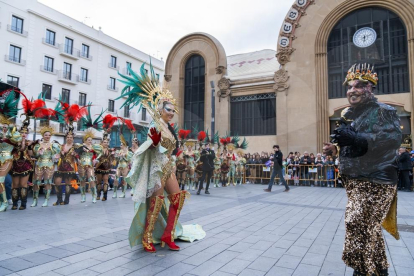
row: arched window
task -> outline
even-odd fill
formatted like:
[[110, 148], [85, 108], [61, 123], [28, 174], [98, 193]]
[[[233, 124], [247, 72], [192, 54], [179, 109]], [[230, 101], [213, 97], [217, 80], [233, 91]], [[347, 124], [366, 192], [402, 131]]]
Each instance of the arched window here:
[[[401, 19], [394, 13], [388, 10], [382, 8], [372, 7], [357, 10], [349, 14], [340, 20], [331, 32], [328, 42], [328, 64], [329, 98], [342, 98], [346, 97], [346, 88], [342, 86], [344, 80], [348, 69], [355, 63], [365, 63], [374, 64], [379, 78], [379, 82], [377, 86], [376, 94], [388, 94], [409, 92], [409, 88], [407, 40], [406, 29]], [[364, 27], [368, 27], [374, 29], [377, 35], [376, 41], [370, 46], [363, 48], [357, 47], [353, 42], [353, 37], [356, 31]]]
[[199, 55], [192, 55], [187, 61], [185, 67], [185, 80], [184, 103], [184, 128], [192, 130], [195, 126], [200, 130], [204, 130], [204, 110], [205, 88], [205, 62], [203, 58]]

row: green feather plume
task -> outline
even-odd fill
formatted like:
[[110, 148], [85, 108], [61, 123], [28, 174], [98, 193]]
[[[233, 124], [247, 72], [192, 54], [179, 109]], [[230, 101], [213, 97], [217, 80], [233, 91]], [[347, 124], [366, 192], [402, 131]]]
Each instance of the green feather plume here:
[[19, 110], [18, 106], [19, 98], [20, 100], [20, 96], [18, 93], [16, 98], [16, 93], [13, 89], [8, 95], [5, 100], [5, 101], [1, 109], [2, 109], [3, 116], [4, 115], [9, 118], [13, 118], [18, 115], [17, 114]]
[[138, 106], [139, 107], [138, 112], [140, 111], [142, 107], [141, 103], [145, 98], [146, 93], [142, 90], [141, 85], [146, 82], [150, 81], [154, 83], [158, 83], [159, 82], [156, 77], [151, 61], [150, 62], [150, 69], [151, 79], [148, 75], [145, 69], [145, 64], [144, 62], [140, 68], [140, 75], [133, 71], [129, 65], [127, 66], [127, 70], [130, 75], [124, 75], [118, 72], [118, 75], [123, 78], [117, 80], [125, 85], [121, 92], [121, 96], [115, 99], [117, 100], [121, 99], [125, 97], [127, 98], [121, 106], [122, 109], [124, 106], [128, 106], [131, 108]]
[[197, 139], [198, 134], [199, 132], [199, 128], [197, 123], [194, 127], [193, 125], [193, 130], [191, 134], [192, 137], [190, 138]]
[[231, 143], [233, 143], [235, 145], [239, 143], [240, 139], [241, 138], [237, 135], [236, 135], [234, 136], [233, 137]]
[[81, 130], [84, 130], [90, 128], [94, 128], [99, 131], [102, 131], [103, 129], [103, 115], [106, 110], [102, 109], [101, 113], [97, 116], [95, 120], [92, 119], [91, 112], [91, 108], [92, 102], [89, 102], [88, 105], [88, 111], [87, 115], [81, 118]]
[[220, 139], [218, 131], [214, 134], [213, 143], [214, 144], [219, 144], [219, 139]]
[[243, 141], [239, 147], [240, 148], [244, 150], [246, 150], [248, 146], [248, 143], [245, 137], [243, 140]]

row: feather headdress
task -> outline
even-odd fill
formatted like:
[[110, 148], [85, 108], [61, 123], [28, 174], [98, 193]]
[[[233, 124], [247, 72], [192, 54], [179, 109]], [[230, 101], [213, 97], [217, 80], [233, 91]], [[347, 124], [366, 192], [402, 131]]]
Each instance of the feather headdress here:
[[7, 87], [5, 90], [0, 92], [0, 98], [4, 99], [4, 101], [0, 106], [0, 123], [8, 125], [12, 123], [8, 119], [16, 117], [19, 109], [18, 108], [19, 94], [9, 85], [4, 83], [0, 83], [1, 85]]
[[97, 117], [93, 121], [91, 114], [91, 107], [92, 103], [90, 101], [88, 104], [88, 111], [86, 115], [85, 115], [81, 118], [81, 122], [82, 126], [81, 125], [81, 130], [84, 130], [89, 128], [93, 128], [99, 131], [101, 131], [103, 128], [103, 118], [102, 120], [103, 113], [107, 110], [102, 110], [100, 114], [97, 114]]
[[117, 73], [123, 78], [117, 80], [126, 85], [122, 91], [121, 96], [116, 99], [127, 98], [121, 107], [127, 106], [131, 107], [138, 106], [140, 111], [143, 106], [149, 112], [155, 122], [159, 125], [160, 123], [160, 114], [159, 110], [161, 105], [165, 102], [171, 103], [174, 107], [174, 111], [178, 112], [176, 100], [170, 91], [161, 87], [155, 73], [152, 65], [150, 61], [150, 75], [146, 72], [145, 63], [141, 66], [139, 74], [133, 71], [128, 64], [127, 70], [130, 76]]

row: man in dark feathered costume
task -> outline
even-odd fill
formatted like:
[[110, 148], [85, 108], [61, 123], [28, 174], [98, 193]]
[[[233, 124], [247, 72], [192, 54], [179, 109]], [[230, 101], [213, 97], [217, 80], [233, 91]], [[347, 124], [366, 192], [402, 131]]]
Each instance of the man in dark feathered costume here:
[[344, 249], [342, 258], [346, 264], [354, 269], [354, 275], [388, 275], [388, 265], [381, 228], [381, 225], [396, 238], [399, 238], [396, 222], [396, 184], [398, 180], [396, 162], [398, 149], [402, 139], [399, 118], [394, 108], [380, 102], [374, 97], [373, 90], [378, 81], [377, 75], [369, 65], [354, 65], [348, 72], [344, 85], [348, 86], [347, 96], [350, 106], [342, 112], [340, 124], [332, 136], [332, 143], [324, 144], [324, 153], [335, 155], [339, 152], [339, 169], [344, 182], [348, 199], [345, 215], [345, 226], [346, 232]]

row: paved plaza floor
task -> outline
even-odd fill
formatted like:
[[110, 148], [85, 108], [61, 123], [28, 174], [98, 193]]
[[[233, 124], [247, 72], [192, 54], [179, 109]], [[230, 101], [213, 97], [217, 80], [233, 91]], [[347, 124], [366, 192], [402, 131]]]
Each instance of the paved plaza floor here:
[[[271, 193], [265, 193], [262, 185], [245, 184], [241, 186], [211, 189], [211, 195], [192, 195], [185, 205], [180, 219], [183, 224], [199, 223], [207, 233], [206, 239], [192, 243], [178, 242], [182, 249], [178, 253], [157, 247], [157, 254], [146, 253], [140, 248], [129, 248], [127, 237], [129, 225], [133, 215], [133, 204], [130, 197], [123, 199], [109, 199], [105, 202], [91, 203], [91, 196], [86, 197], [89, 202], [80, 203], [80, 195], [72, 195], [70, 205], [29, 208], [25, 211], [11, 210], [0, 214], [1, 231], [0, 248], [0, 275], [111, 275], [168, 275], [212, 275], [217, 276], [246, 275], [352, 275], [352, 269], [346, 268], [341, 259], [344, 236], [344, 209], [347, 201], [344, 188], [292, 187], [290, 193], [284, 193], [282, 186], [276, 186]], [[401, 192], [399, 196], [399, 220], [401, 239], [397, 241], [385, 233], [388, 257], [392, 264], [389, 275], [414, 275], [414, 193]]]

